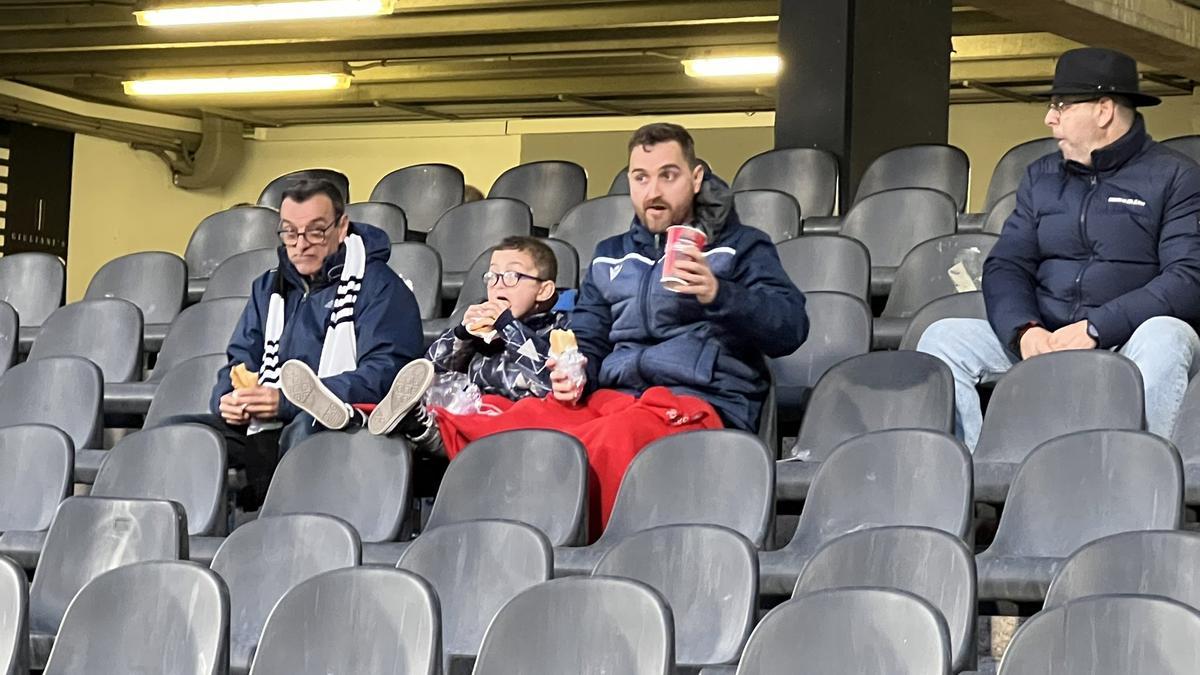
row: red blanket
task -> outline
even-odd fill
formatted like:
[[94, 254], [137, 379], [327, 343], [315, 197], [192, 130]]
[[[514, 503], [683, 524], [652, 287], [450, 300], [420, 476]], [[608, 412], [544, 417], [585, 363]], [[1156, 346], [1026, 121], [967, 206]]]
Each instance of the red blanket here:
[[514, 402], [499, 396], [487, 395], [482, 400], [502, 411], [497, 415], [480, 414], [454, 415], [440, 408], [435, 411], [448, 456], [452, 458], [473, 440], [502, 431], [533, 428], [559, 430], [578, 438], [587, 450], [589, 462], [589, 519], [592, 541], [601, 532], [608, 519], [622, 478], [629, 464], [641, 449], [656, 439], [686, 431], [723, 428], [722, 422], [712, 406], [699, 398], [677, 395], [664, 387], [652, 387], [639, 398], [610, 390], [597, 390], [581, 406], [569, 406], [552, 399], [527, 398]]

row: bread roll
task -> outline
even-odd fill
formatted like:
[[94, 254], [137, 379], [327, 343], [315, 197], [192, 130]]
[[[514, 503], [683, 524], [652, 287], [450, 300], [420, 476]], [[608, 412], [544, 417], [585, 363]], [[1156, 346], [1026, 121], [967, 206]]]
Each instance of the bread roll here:
[[550, 332], [550, 353], [555, 356], [567, 353], [569, 351], [578, 349], [576, 338], [572, 330], [563, 330], [555, 329]]
[[258, 381], [257, 374], [250, 372], [244, 364], [239, 363], [234, 366], [230, 372], [231, 381], [234, 389], [244, 389], [258, 387]]

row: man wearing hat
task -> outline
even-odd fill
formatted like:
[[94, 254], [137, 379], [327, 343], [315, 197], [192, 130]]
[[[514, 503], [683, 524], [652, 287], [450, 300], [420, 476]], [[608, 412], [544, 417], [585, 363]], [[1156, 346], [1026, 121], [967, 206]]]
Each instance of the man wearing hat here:
[[1171, 434], [1190, 376], [1196, 372], [1200, 341], [1191, 325], [1200, 320], [1200, 166], [1151, 139], [1136, 108], [1157, 105], [1160, 99], [1140, 92], [1135, 61], [1124, 54], [1108, 49], [1084, 48], [1064, 52], [1057, 65], [1045, 120], [1060, 149], [1029, 165], [1017, 191], [1017, 203], [985, 265], [982, 287], [989, 320], [947, 319], [931, 325], [917, 347], [949, 364], [956, 381], [958, 435], [973, 450], [983, 423], [977, 385], [995, 381], [1018, 360], [1052, 352], [1076, 349], [1116, 349], [1137, 364], [1144, 379], [1148, 430], [1164, 437]]

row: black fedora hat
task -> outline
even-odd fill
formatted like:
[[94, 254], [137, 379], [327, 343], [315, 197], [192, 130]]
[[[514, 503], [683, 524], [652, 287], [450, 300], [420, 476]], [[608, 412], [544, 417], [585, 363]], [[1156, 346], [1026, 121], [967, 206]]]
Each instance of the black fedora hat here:
[[1062, 54], [1057, 63], [1052, 88], [1045, 96], [1092, 96], [1119, 95], [1127, 98], [1136, 106], [1145, 107], [1157, 105], [1161, 102], [1160, 98], [1139, 91], [1139, 82], [1136, 62], [1126, 54], [1114, 50], [1092, 47], [1086, 47], [1067, 51]]

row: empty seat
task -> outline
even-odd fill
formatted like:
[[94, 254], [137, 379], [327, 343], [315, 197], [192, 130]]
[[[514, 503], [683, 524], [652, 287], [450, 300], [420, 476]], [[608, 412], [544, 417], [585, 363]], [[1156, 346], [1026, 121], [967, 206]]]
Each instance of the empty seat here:
[[874, 347], [892, 349], [898, 347], [913, 315], [928, 303], [938, 298], [964, 292], [980, 290], [984, 263], [998, 237], [990, 234], [955, 234], [930, 240], [916, 246], [904, 258], [896, 273], [892, 288], [880, 317], [874, 322]]
[[1144, 396], [1141, 374], [1133, 362], [1120, 355], [1102, 350], [1056, 352], [1021, 361], [999, 380], [992, 394], [974, 453], [976, 499], [987, 502], [1002, 502], [1018, 466], [1033, 448], [1057, 436], [1089, 429], [1144, 429]]
[[606, 195], [630, 195], [630, 188], [628, 176], [628, 167], [626, 166], [619, 170], [614, 176]]
[[1179, 527], [1182, 509], [1182, 475], [1178, 454], [1167, 441], [1146, 432], [1112, 429], [1074, 432], [1045, 442], [1027, 456], [1016, 474], [992, 545], [977, 557], [980, 599], [1038, 601], [1044, 598], [1051, 579], [1068, 556], [1085, 544], [1111, 534], [1136, 530], [1171, 529]]
[[418, 304], [422, 319], [429, 319], [439, 316], [441, 304], [442, 266], [440, 254], [429, 245], [416, 242], [392, 243], [389, 259], [387, 265], [410, 285]]
[[191, 563], [174, 561], [153, 561], [124, 566], [101, 574], [82, 588], [63, 618], [60, 636], [44, 672], [48, 675], [93, 675], [97, 673], [168, 673], [174, 675], [222, 675], [226, 674], [227, 634], [229, 623], [229, 597], [223, 585], [211, 571]]
[[871, 259], [867, 248], [858, 240], [843, 236], [812, 234], [777, 243], [778, 255], [785, 271], [794, 284], [805, 293], [821, 291], [834, 291], [849, 294], [869, 302]]
[[300, 514], [260, 518], [235, 529], [219, 548], [212, 561], [211, 568], [227, 585], [231, 602], [230, 621], [230, 673], [247, 673], [269, 614], [281, 597], [298, 584], [323, 572], [358, 565], [360, 561], [360, 544], [354, 529], [341, 520], [324, 515]]
[[440, 217], [448, 210], [463, 203], [464, 189], [464, 178], [462, 172], [455, 167], [444, 164], [419, 164], [394, 171], [384, 176], [374, 187], [370, 196], [371, 202], [386, 202], [394, 204], [403, 209], [406, 217], [408, 230], [423, 233], [429, 232]]
[[860, 675], [866, 673], [886, 673], [890, 675], [950, 675], [949, 639], [945, 622], [933, 606], [912, 594], [892, 589], [870, 588], [841, 588], [813, 592], [785, 602], [767, 614], [751, 636], [737, 671], [738, 675]]
[[[179, 504], [164, 501], [117, 499], [94, 497], [69, 497], [60, 505], [46, 538], [39, 565], [33, 578], [30, 595], [31, 667], [42, 668], [68, 606], [77, 593], [96, 577], [109, 570], [139, 562], [154, 560], [179, 560], [187, 552], [186, 517]], [[118, 613], [111, 606], [108, 610], [110, 619]], [[156, 597], [152, 594], [137, 593], [143, 597]]]
[[29, 636], [28, 631], [28, 585], [25, 572], [10, 560], [0, 556], [0, 673], [7, 675], [25, 675], [29, 672], [27, 653]]
[[921, 527], [882, 527], [853, 532], [834, 539], [817, 551], [801, 573], [793, 594], [795, 598], [819, 590], [858, 587], [877, 587], [895, 589], [911, 593], [932, 605], [946, 621], [950, 639], [952, 667], [953, 673], [973, 669], [974, 641], [976, 637], [976, 580], [974, 555], [960, 538], [939, 530]]
[[558, 289], [570, 289], [579, 287], [579, 270], [580, 266], [579, 255], [571, 244], [565, 240], [549, 238], [539, 238], [543, 243], [552, 250], [555, 256], [557, 271], [555, 282]]
[[926, 329], [934, 323], [944, 318], [969, 318], [987, 320], [985, 301], [981, 290], [941, 297], [926, 304], [912, 315], [899, 346], [900, 350], [915, 350]]
[[194, 303], [205, 293], [208, 281], [220, 264], [240, 253], [261, 249], [276, 249], [280, 242], [276, 232], [280, 224], [279, 214], [273, 209], [255, 206], [232, 208], [212, 214], [201, 221], [193, 232], [186, 248], [184, 256], [188, 271], [188, 299]]
[[282, 204], [284, 192], [293, 184], [301, 180], [324, 180], [333, 184], [340, 192], [344, 203], [349, 203], [350, 197], [350, 188], [348, 176], [336, 170], [323, 168], [315, 168], [291, 172], [280, 176], [274, 179], [263, 189], [257, 201], [258, 205], [272, 208], [278, 210]]
[[149, 428], [171, 422], [172, 418], [205, 414], [210, 414], [209, 404], [218, 371], [227, 363], [227, 356], [223, 353], [195, 357], [177, 365], [158, 383], [143, 426]]
[[[585, 574], [590, 572], [604, 551], [629, 534], [662, 525], [681, 524], [709, 524], [727, 527], [743, 535], [756, 546], [763, 546], [773, 508], [774, 462], [760, 438], [745, 432], [732, 430], [706, 430], [680, 433], [657, 440], [647, 446], [631, 462], [622, 481], [606, 527], [596, 543], [588, 547], [557, 549], [555, 563], [557, 574]], [[596, 495], [588, 497], [595, 503]]]
[[994, 168], [989, 184], [986, 199], [982, 211], [989, 212], [998, 201], [1008, 194], [1016, 191], [1030, 164], [1048, 154], [1058, 152], [1057, 140], [1053, 138], [1041, 138], [1019, 144], [1006, 151]]
[[448, 317], [423, 320], [422, 325], [424, 341], [427, 347], [443, 332], [461, 322], [468, 307], [485, 301], [487, 297], [487, 289], [482, 276], [490, 269], [490, 260], [493, 249], [490, 247], [479, 254], [463, 276], [462, 286]]
[[278, 261], [278, 251], [272, 248], [263, 248], [238, 253], [224, 261], [213, 271], [212, 275], [207, 281], [206, 287], [200, 300], [209, 301], [227, 298], [246, 298], [250, 295], [254, 281], [266, 273], [276, 268]]
[[672, 625], [671, 613], [657, 593], [641, 583], [625, 579], [588, 577], [551, 580], [525, 590], [503, 607], [489, 626], [474, 669], [474, 675], [516, 675], [528, 673], [570, 673], [580, 675], [668, 675], [674, 672]]
[[[15, 531], [42, 531], [49, 527], [60, 502], [66, 497], [72, 486], [73, 445], [69, 437], [59, 429], [42, 424], [26, 424], [0, 428], [0, 533]], [[4, 552], [4, 538], [0, 535], [0, 553]]]
[[869, 249], [871, 264], [871, 291], [873, 295], [886, 295], [890, 290], [896, 270], [910, 250], [921, 243], [940, 236], [954, 234], [957, 225], [954, 202], [948, 195], [934, 190], [918, 188], [907, 188], [879, 192], [857, 202], [844, 217], [840, 234], [860, 240]]
[[550, 579], [553, 571], [552, 548], [544, 535], [530, 526], [515, 522], [498, 520], [478, 520], [450, 524], [424, 531], [406, 550], [396, 567], [418, 575], [432, 586], [440, 605], [444, 660], [443, 673], [466, 672], [478, 652], [488, 625], [499, 610], [511, 599], [526, 589]]
[[394, 203], [370, 201], [346, 204], [346, 213], [352, 222], [367, 224], [371, 225], [385, 232], [393, 244], [405, 242], [407, 233], [407, 222], [404, 210]]
[[27, 351], [44, 320], [63, 303], [65, 284], [65, 266], [61, 258], [47, 253], [28, 252], [0, 256], [0, 300], [12, 306], [20, 319], [20, 346], [23, 351]]
[[105, 382], [130, 382], [140, 375], [142, 360], [142, 314], [136, 305], [123, 299], [109, 298], [79, 301], [58, 309], [46, 320], [29, 354], [29, 362], [47, 358], [73, 356], [85, 358], [98, 366], [103, 374]]
[[1184, 468], [1185, 482], [1185, 501], [1189, 506], [1200, 505], [1200, 377], [1192, 380], [1187, 389], [1170, 439], [1181, 454]]
[[792, 592], [801, 569], [817, 550], [837, 536], [871, 527], [894, 526], [918, 526], [934, 528], [964, 538], [972, 522], [971, 458], [962, 444], [948, 434], [919, 429], [892, 429], [855, 436], [840, 444], [821, 465], [812, 483], [794, 535], [784, 549], [760, 553], [760, 593], [777, 596]]
[[267, 621], [251, 672], [255, 675], [328, 675], [332, 673], [402, 673], [406, 675], [434, 675], [438, 674], [440, 643], [438, 599], [427, 583], [415, 575], [396, 569], [369, 567], [339, 569], [320, 574], [296, 586], [282, 597]]
[[488, 199], [503, 198], [518, 200], [528, 205], [533, 215], [533, 227], [548, 230], [558, 224], [567, 211], [587, 198], [587, 176], [583, 167], [571, 161], [539, 161], [522, 164], [507, 170], [498, 177], [488, 192]]
[[0, 301], [0, 376], [15, 363], [18, 350], [19, 334], [19, 319], [17, 313], [8, 303]]
[[871, 195], [899, 188], [923, 188], [939, 191], [953, 199], [957, 212], [963, 212], [966, 205], [970, 171], [969, 158], [963, 150], [952, 145], [930, 144], [917, 144], [888, 151], [873, 160], [860, 179], [855, 196], [855, 205]]
[[1200, 613], [1182, 604], [1163, 598], [1136, 596], [1096, 596], [1077, 600], [1031, 617], [1014, 635], [1000, 665], [999, 675], [1182, 675], [1195, 673], [1200, 659]]
[[1200, 578], [1184, 571], [1200, 568], [1200, 533], [1172, 530], [1124, 532], [1099, 539], [1081, 547], [1065, 562], [1051, 583], [1046, 595], [1045, 608], [1050, 609], [1079, 598], [1101, 595], [1132, 594], [1166, 597], [1200, 610]]
[[801, 208], [798, 202], [789, 194], [777, 190], [763, 189], [757, 189], [736, 192], [734, 196], [735, 200], [735, 208], [742, 223], [756, 228], [766, 233], [773, 242], [779, 242], [799, 236], [801, 227]]
[[486, 199], [460, 205], [444, 213], [427, 237], [427, 243], [438, 251], [442, 258], [442, 297], [451, 300], [458, 296], [466, 272], [481, 252], [497, 244], [507, 236], [522, 235], [527, 236], [531, 234], [532, 221], [529, 209], [524, 203], [511, 199]]
[[987, 213], [986, 220], [983, 226], [983, 232], [998, 235], [1002, 233], [1003, 227], [1008, 218], [1015, 210], [1017, 201], [1016, 192], [1011, 192], [999, 198]]
[[778, 190], [793, 196], [799, 205], [804, 216], [830, 216], [833, 212], [837, 196], [838, 166], [836, 157], [831, 152], [810, 148], [782, 148], [764, 152], [748, 159], [739, 169], [733, 180], [733, 189], [738, 191], [745, 190], [768, 189]]
[[186, 296], [187, 268], [183, 259], [171, 253], [152, 251], [131, 254], [117, 258], [105, 264], [92, 278], [83, 299], [119, 298], [130, 301], [140, 309], [146, 330], [147, 346], [156, 351], [168, 328], [181, 311]]
[[757, 554], [750, 542], [733, 530], [707, 525], [671, 525], [647, 530], [630, 535], [613, 546], [596, 565], [593, 575], [632, 579], [645, 584], [662, 595], [673, 615], [676, 664], [683, 669], [736, 662], [757, 619]]
[[622, 234], [630, 229], [635, 213], [633, 204], [629, 197], [624, 195], [602, 197], [586, 201], [574, 207], [564, 215], [558, 225], [551, 233], [552, 238], [561, 239], [571, 244], [578, 253], [580, 266], [579, 277], [581, 284], [591, 266], [597, 243], [610, 237]]
[[782, 462], [777, 468], [777, 490], [781, 499], [803, 499], [821, 464], [835, 448], [850, 438], [878, 430], [907, 428], [949, 433], [954, 429], [954, 378], [946, 365], [935, 357], [917, 352], [874, 352], [847, 359], [830, 367], [816, 384], [808, 403], [795, 445], [787, 456], [795, 461]]
[[59, 429], [68, 435], [76, 449], [100, 447], [102, 427], [101, 412], [103, 377], [98, 367], [93, 363], [80, 357], [48, 357], [14, 366], [0, 378], [0, 427], [27, 424], [45, 424]]

